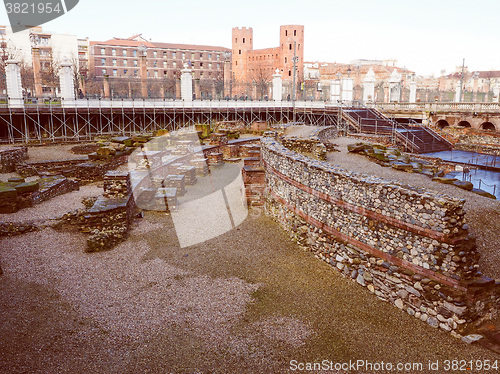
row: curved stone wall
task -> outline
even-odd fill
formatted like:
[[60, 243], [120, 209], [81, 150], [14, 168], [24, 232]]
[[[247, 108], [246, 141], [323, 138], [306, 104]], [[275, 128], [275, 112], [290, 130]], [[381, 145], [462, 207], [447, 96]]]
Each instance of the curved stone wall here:
[[266, 212], [281, 224], [297, 242], [313, 251], [316, 255], [381, 298], [436, 327], [458, 334], [464, 334], [470, 325], [490, 316], [498, 299], [498, 293], [494, 280], [482, 277], [478, 271], [478, 255], [474, 239], [469, 235], [463, 208], [464, 201], [420, 189], [346, 171], [328, 163], [312, 159], [292, 151], [270, 138], [263, 138], [261, 145], [262, 161], [266, 170], [267, 187]]

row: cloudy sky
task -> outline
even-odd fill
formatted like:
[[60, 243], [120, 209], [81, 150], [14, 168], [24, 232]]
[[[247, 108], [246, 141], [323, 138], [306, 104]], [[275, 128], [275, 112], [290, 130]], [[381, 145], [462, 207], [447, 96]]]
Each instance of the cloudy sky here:
[[[140, 32], [145, 38], [164, 42], [231, 46], [231, 27], [253, 27], [254, 33], [254, 49], [279, 46], [279, 26], [286, 24], [300, 24], [305, 26], [305, 61], [339, 62], [346, 63], [355, 59], [397, 59], [398, 65], [425, 75], [433, 74], [438, 75], [444, 70], [449, 73], [462, 64], [463, 57], [470, 70], [500, 70], [500, 24], [497, 19], [500, 12], [500, 0], [478, 0], [474, 1], [454, 0], [280, 0], [251, 0], [245, 1], [223, 0], [165, 0], [161, 1], [145, 0], [80, 0], [79, 4], [67, 14], [44, 25], [45, 30], [56, 33], [69, 33], [95, 40], [104, 40], [114, 37], [127, 37]], [[0, 20], [1, 24], [8, 24], [7, 11], [1, 11]]]

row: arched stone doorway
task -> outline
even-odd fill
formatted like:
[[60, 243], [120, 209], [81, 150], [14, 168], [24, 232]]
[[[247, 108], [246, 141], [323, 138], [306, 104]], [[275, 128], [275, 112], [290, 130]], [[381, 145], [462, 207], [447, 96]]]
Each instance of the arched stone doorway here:
[[490, 122], [485, 122], [480, 125], [481, 129], [491, 131], [496, 131], [496, 128], [494, 124]]
[[466, 128], [470, 128], [472, 127], [470, 123], [467, 121], [461, 121], [456, 125], [459, 127]]
[[441, 129], [445, 129], [443, 128], [448, 127], [450, 126], [448, 122], [446, 120], [442, 119], [443, 120], [439, 120], [436, 124], [437, 127]]

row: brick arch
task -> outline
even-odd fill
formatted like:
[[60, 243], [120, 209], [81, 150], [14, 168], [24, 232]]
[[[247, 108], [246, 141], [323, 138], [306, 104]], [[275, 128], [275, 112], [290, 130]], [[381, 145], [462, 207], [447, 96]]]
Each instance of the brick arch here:
[[445, 129], [443, 128], [448, 127], [450, 126], [448, 122], [448, 121], [444, 120], [446, 119], [442, 119], [436, 122], [436, 126], [441, 129]]
[[488, 130], [497, 131], [497, 130], [496, 126], [492, 123], [488, 121], [487, 122], [483, 122], [480, 126], [480, 128], [484, 130]]
[[463, 120], [463, 121], [458, 122], [457, 126], [460, 127], [465, 128], [469, 128], [473, 126], [467, 121]]

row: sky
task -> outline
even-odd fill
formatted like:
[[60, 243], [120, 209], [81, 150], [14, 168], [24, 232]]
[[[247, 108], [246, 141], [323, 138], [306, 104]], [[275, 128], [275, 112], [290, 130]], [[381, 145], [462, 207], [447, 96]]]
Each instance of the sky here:
[[[67, 33], [100, 41], [118, 37], [127, 37], [141, 33], [144, 38], [159, 42], [213, 45], [231, 48], [231, 28], [236, 27], [253, 27], [255, 49], [275, 47], [279, 46], [279, 26], [289, 24], [305, 25], [305, 61], [348, 63], [356, 59], [397, 59], [397, 65], [422, 75], [440, 76], [442, 72], [451, 73], [464, 62], [470, 71], [485, 70], [500, 70], [500, 24], [497, 19], [500, 12], [500, 1], [496, 0], [322, 0], [253, 0], [245, 1], [223, 0], [165, 0], [161, 1], [145, 0], [80, 0], [77, 6], [65, 15], [43, 25], [44, 30], [55, 33]], [[7, 12], [0, 8], [0, 24], [8, 24]]]

